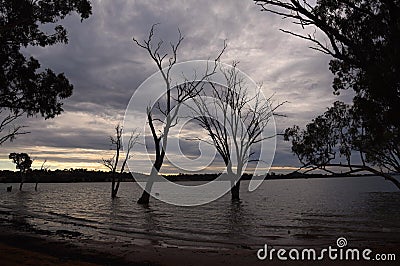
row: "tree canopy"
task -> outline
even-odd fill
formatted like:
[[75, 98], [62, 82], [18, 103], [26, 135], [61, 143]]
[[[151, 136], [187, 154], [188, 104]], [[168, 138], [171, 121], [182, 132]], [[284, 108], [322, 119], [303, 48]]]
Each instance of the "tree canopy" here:
[[10, 153], [9, 155], [9, 159], [12, 159], [14, 164], [16, 164], [16, 168], [20, 170], [20, 172], [24, 173], [31, 168], [32, 163], [33, 161], [27, 153]]
[[155, 31], [157, 24], [153, 24], [149, 32], [147, 39], [141, 42], [134, 37], [133, 38], [134, 43], [139, 47], [145, 50], [158, 70], [163, 79], [163, 85], [165, 89], [165, 106], [158, 101], [154, 106], [147, 107], [147, 120], [151, 133], [152, 141], [154, 145], [155, 157], [151, 171], [149, 180], [146, 182], [146, 186], [141, 196], [138, 201], [138, 204], [149, 204], [150, 192], [154, 183], [155, 178], [158, 174], [164, 162], [170, 130], [178, 124], [179, 116], [179, 111], [182, 105], [187, 101], [197, 96], [202, 90], [204, 82], [209, 78], [216, 73], [217, 66], [220, 59], [226, 48], [225, 42], [222, 50], [214, 61], [214, 65], [206, 68], [204, 74], [198, 76], [194, 69], [195, 78], [191, 80], [185, 78], [184, 84], [174, 84], [172, 71], [178, 61], [178, 51], [184, 39], [179, 28], [178, 31], [179, 37], [175, 43], [169, 43], [169, 53], [160, 52], [165, 49], [168, 49], [163, 40], [155, 41]]
[[214, 146], [217, 151], [223, 160], [226, 167], [226, 172], [232, 184], [231, 190], [232, 200], [239, 200], [240, 182], [248, 163], [253, 160], [258, 160], [259, 158], [250, 159], [255, 152], [253, 149], [256, 145], [271, 137], [263, 134], [266, 129], [271, 122], [271, 118], [276, 114], [276, 109], [280, 107], [283, 103], [277, 105], [272, 108], [272, 96], [268, 98], [264, 98], [261, 92], [261, 86], [256, 88], [254, 92], [237, 67], [238, 62], [234, 62], [231, 66], [227, 67], [222, 64], [219, 69], [225, 78], [217, 84], [211, 81], [208, 83], [210, 90], [203, 90], [198, 96], [193, 98], [195, 105], [191, 110], [193, 111], [193, 118], [208, 134], [209, 140], [202, 138], [197, 138], [196, 140], [202, 141]]
[[[50, 46], [55, 44], [68, 42], [67, 30], [57, 23], [72, 12], [77, 12], [83, 21], [91, 15], [91, 6], [89, 0], [38, 0], [34, 1], [28, 0], [0, 0], [0, 110], [7, 110], [15, 115], [10, 118], [17, 118], [22, 113], [31, 116], [39, 114], [45, 118], [53, 118], [63, 112], [62, 100], [72, 95], [73, 86], [63, 73], [58, 74], [50, 69], [42, 69], [38, 60], [32, 57], [27, 58], [20, 49], [30, 46]], [[44, 24], [54, 25], [54, 32], [49, 34], [42, 29]], [[12, 139], [12, 135], [7, 139]]]
[[[304, 28], [311, 27], [317, 28], [326, 36], [321, 38], [319, 34], [301, 34], [285, 30], [281, 30], [314, 43], [312, 48], [332, 56], [333, 58], [330, 62], [330, 70], [334, 74], [333, 87], [334, 94], [338, 94], [343, 90], [352, 89], [355, 93], [352, 107], [345, 108], [337, 103], [330, 110], [348, 110], [351, 114], [345, 113], [341, 114], [344, 121], [348, 120], [357, 125], [357, 130], [362, 130], [363, 134], [359, 135], [346, 134], [347, 137], [352, 138], [352, 143], [360, 142], [356, 151], [363, 146], [369, 149], [362, 149], [369, 162], [384, 168], [393, 170], [392, 164], [400, 162], [400, 120], [398, 116], [400, 112], [400, 54], [400, 1], [396, 0], [318, 0], [314, 5], [306, 1], [294, 0], [281, 1], [277, 0], [256, 1], [264, 10], [290, 19]], [[318, 117], [307, 128], [308, 132], [303, 132], [306, 139], [308, 134], [313, 135], [314, 126], [318, 126], [325, 121]], [[336, 135], [326, 135], [326, 141], [335, 141]], [[307, 146], [316, 152], [321, 145]], [[389, 165], [387, 159], [387, 153], [393, 157]]]
[[350, 174], [364, 171], [368, 171], [382, 176], [391, 181], [400, 189], [400, 183], [389, 173], [400, 172], [400, 151], [398, 143], [393, 143], [392, 140], [386, 139], [387, 145], [380, 146], [371, 141], [370, 137], [363, 128], [363, 124], [355, 108], [338, 101], [323, 114], [319, 116], [306, 126], [306, 130], [301, 130], [298, 126], [294, 126], [285, 130], [284, 136], [286, 141], [291, 141], [292, 145], [292, 150], [307, 171], [311, 171], [317, 169], [331, 173], [335, 173], [335, 169], [346, 167], [349, 171], [341, 174]]

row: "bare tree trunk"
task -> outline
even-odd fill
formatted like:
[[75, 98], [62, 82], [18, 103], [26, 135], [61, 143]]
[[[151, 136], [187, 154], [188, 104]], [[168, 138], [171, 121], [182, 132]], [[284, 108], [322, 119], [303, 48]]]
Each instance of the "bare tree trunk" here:
[[141, 196], [137, 202], [138, 204], [145, 205], [149, 204], [150, 196], [150, 194], [145, 190], [144, 190]]
[[149, 203], [150, 197], [150, 193], [154, 183], [155, 178], [158, 174], [162, 164], [162, 161], [157, 161], [153, 164], [155, 165], [152, 170], [151, 175], [150, 173], [149, 179], [146, 183], [146, 186], [141, 196], [137, 202], [139, 204], [144, 205], [148, 205]]
[[228, 175], [230, 175], [232, 179], [231, 184], [231, 200], [234, 201], [239, 201], [240, 199], [240, 193], [241, 169], [242, 169], [240, 164], [238, 167], [238, 169], [236, 169], [237, 173], [233, 173], [232, 166], [231, 162], [229, 161], [227, 165], [227, 169]]
[[22, 189], [24, 181], [24, 176], [22, 172], [21, 173], [21, 180], [19, 188], [20, 191], [22, 191]]
[[117, 182], [116, 180], [115, 188], [113, 185], [113, 192], [112, 197], [113, 199], [117, 197], [118, 189], [119, 191], [120, 181], [120, 177], [117, 177]]
[[115, 189], [115, 194], [117, 195], [119, 189], [120, 183], [120, 178], [118, 178]]
[[236, 201], [240, 200], [240, 184], [241, 180], [240, 179], [231, 187], [231, 191], [232, 201]]
[[115, 191], [114, 193], [115, 183], [115, 173], [112, 173], [112, 181], [111, 196], [113, 200], [116, 196]]
[[[46, 165], [47, 160], [46, 158], [43, 162], [40, 170], [42, 174], [46, 169], [47, 171], [47, 167], [44, 167], [45, 163]], [[36, 173], [36, 178], [35, 191], [37, 191], [39, 179], [38, 175]]]
[[36, 177], [35, 188], [35, 192], [36, 190], [37, 192], [39, 179], [36, 173]]
[[136, 130], [133, 130], [129, 139], [128, 144], [126, 148], [125, 155], [119, 174], [117, 172], [118, 165], [120, 160], [120, 154], [122, 146], [122, 141], [123, 127], [118, 124], [115, 128], [115, 136], [110, 136], [111, 144], [115, 147], [116, 153], [112, 158], [106, 159], [102, 158], [102, 164], [107, 167], [110, 171], [112, 180], [111, 185], [111, 199], [116, 199], [120, 184], [120, 177], [124, 172], [125, 167], [127, 162], [130, 157], [130, 153], [135, 144], [138, 142], [139, 134], [136, 133]]
[[230, 191], [231, 193], [231, 197], [232, 201], [235, 201], [240, 200], [239, 194], [240, 188], [240, 178], [237, 178], [237, 175], [233, 173], [232, 166], [231, 162], [227, 160], [226, 165], [229, 178], [231, 178], [231, 187]]

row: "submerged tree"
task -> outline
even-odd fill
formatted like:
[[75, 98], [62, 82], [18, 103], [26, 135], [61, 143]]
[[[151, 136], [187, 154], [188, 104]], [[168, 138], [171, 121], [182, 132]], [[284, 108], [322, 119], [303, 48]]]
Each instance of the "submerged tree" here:
[[292, 150], [297, 156], [306, 172], [317, 170], [322, 170], [332, 174], [338, 174], [338, 170], [343, 168], [347, 169], [344, 175], [365, 171], [381, 176], [392, 182], [400, 189], [400, 183], [391, 173], [400, 173], [400, 151], [398, 143], [394, 143], [394, 139], [389, 135], [385, 141], [387, 145], [382, 147], [375, 145], [370, 145], [371, 142], [370, 135], [366, 134], [357, 112], [355, 109], [341, 102], [335, 102], [333, 106], [324, 113], [316, 118], [302, 130], [297, 126], [285, 130], [285, 140], [292, 142]]
[[194, 98], [196, 106], [194, 109], [194, 118], [207, 132], [212, 141], [197, 139], [206, 142], [214, 146], [222, 158], [226, 167], [227, 174], [232, 183], [231, 188], [231, 192], [232, 200], [239, 200], [240, 182], [246, 166], [254, 152], [251, 149], [257, 144], [272, 136], [264, 136], [263, 132], [270, 122], [275, 110], [283, 104], [279, 104], [272, 108], [271, 103], [271, 98], [263, 99], [260, 86], [254, 94], [250, 95], [246, 82], [237, 68], [237, 63], [234, 63], [231, 68], [225, 69], [221, 67], [221, 71], [224, 75], [226, 84], [215, 84], [210, 81], [211, 91], [211, 96], [204, 90], [202, 94]]
[[[165, 89], [165, 104], [158, 104], [154, 107], [148, 107], [147, 112], [147, 121], [149, 125], [155, 150], [155, 157], [149, 179], [146, 183], [146, 186], [137, 204], [149, 204], [150, 192], [153, 186], [155, 178], [159, 173], [164, 161], [165, 155], [170, 129], [178, 123], [178, 115], [180, 107], [185, 101], [194, 97], [200, 92], [205, 80], [214, 74], [217, 66], [216, 62], [218, 61], [225, 49], [225, 44], [223, 49], [216, 59], [214, 66], [206, 69], [202, 76], [198, 76], [192, 81], [187, 80], [184, 84], [172, 84], [171, 76], [171, 72], [177, 61], [177, 56], [178, 50], [184, 38], [178, 29], [179, 35], [176, 43], [170, 43], [170, 54], [168, 59], [168, 53], [164, 53], [162, 50], [167, 49], [161, 39], [159, 42], [154, 43], [154, 35], [155, 25], [153, 25], [149, 33], [148, 39], [140, 43], [137, 39], [133, 38], [134, 43], [142, 48], [147, 52], [161, 74], [163, 78]], [[160, 117], [155, 117], [156, 112]], [[163, 95], [155, 95], [158, 97]]]
[[[110, 140], [111, 144], [115, 150], [115, 154], [112, 158], [106, 159], [102, 159], [102, 164], [108, 168], [112, 173], [112, 177], [111, 196], [113, 199], [117, 197], [117, 195], [120, 185], [120, 175], [118, 175], [118, 169], [120, 162], [120, 158], [122, 151], [122, 146], [123, 128], [118, 124], [115, 128], [115, 136], [110, 136]], [[122, 163], [119, 170], [119, 174], [122, 174], [124, 172], [127, 162], [131, 155], [131, 151], [138, 141], [140, 134], [133, 131], [130, 136], [126, 146], [126, 150], [124, 150], [125, 156], [122, 160]]]
[[[285, 30], [282, 31], [307, 40], [314, 44], [313, 49], [320, 51], [333, 57], [330, 63], [330, 70], [334, 75], [333, 88], [335, 93], [339, 94], [341, 90], [353, 90], [355, 95], [351, 109], [353, 114], [350, 119], [362, 129], [362, 150], [369, 162], [376, 166], [385, 168], [390, 165], [396, 165], [396, 167], [390, 167], [390, 171], [398, 171], [400, 140], [400, 79], [399, 73], [400, 69], [400, 1], [372, 0], [368, 1], [354, 0], [319, 0], [314, 5], [306, 1], [292, 0], [281, 1], [277, 0], [257, 1], [263, 10], [277, 14], [283, 17], [292, 19], [304, 29], [310, 26], [318, 29], [320, 31], [305, 35]], [[358, 139], [351, 139], [351, 143], [357, 143]], [[357, 136], [349, 135], [348, 137], [352, 138]], [[321, 33], [326, 37], [321, 37]]]
[[19, 190], [22, 190], [22, 188], [25, 178], [26, 173], [31, 167], [33, 161], [27, 153], [10, 153], [9, 155], [9, 159], [12, 159], [14, 164], [16, 164], [16, 168], [20, 170], [21, 176], [21, 180]]
[[[48, 170], [49, 168], [50, 167], [46, 166], [45, 165], [47, 161], [47, 159], [45, 159], [42, 164], [40, 169], [40, 173], [44, 173], [43, 172]], [[36, 191], [38, 190], [39, 177], [36, 174], [35, 192]]]
[[42, 24], [55, 24], [71, 13], [76, 12], [81, 16], [82, 20], [88, 18], [91, 13], [91, 6], [89, 0], [66, 0], [40, 1], [20, 0], [16, 1], [0, 0], [0, 116], [0, 145], [7, 141], [12, 141], [17, 135], [29, 133], [23, 130], [24, 126], [14, 125], [15, 121], [23, 115], [32, 116], [39, 114], [46, 119], [55, 117], [63, 112], [62, 100], [71, 96], [73, 88], [64, 74], [56, 74], [50, 69], [42, 69], [38, 60], [32, 57], [26, 58], [21, 49], [30, 46], [38, 46], [42, 47], [49, 46], [59, 43], [68, 43], [67, 30], [62, 25], [56, 25], [53, 33], [49, 34], [43, 31]]

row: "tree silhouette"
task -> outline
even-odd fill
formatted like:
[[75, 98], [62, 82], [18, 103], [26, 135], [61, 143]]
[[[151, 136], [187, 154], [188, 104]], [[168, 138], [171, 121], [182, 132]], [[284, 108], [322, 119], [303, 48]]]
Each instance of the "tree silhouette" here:
[[[47, 159], [45, 159], [42, 164], [40, 170], [40, 172], [44, 172], [48, 171], [49, 167], [50, 166], [46, 166], [45, 168], [45, 165], [47, 161]], [[38, 189], [39, 178], [37, 174], [36, 176], [35, 191], [39, 190]]]
[[30, 169], [33, 161], [27, 153], [10, 153], [9, 155], [9, 159], [12, 159], [14, 164], [16, 164], [16, 168], [20, 170], [21, 176], [21, 181], [20, 185], [19, 190], [22, 190], [22, 187], [23, 185], [26, 172]]
[[211, 96], [205, 90], [198, 96], [202, 96], [193, 98], [197, 108], [191, 108], [194, 112], [194, 118], [199, 124], [203, 128], [207, 131], [211, 141], [198, 138], [198, 140], [206, 142], [214, 146], [222, 158], [226, 167], [227, 174], [232, 183], [231, 188], [231, 192], [232, 200], [240, 200], [240, 182], [246, 165], [250, 160], [253, 153], [251, 149], [255, 144], [259, 143], [273, 136], [266, 136], [262, 134], [268, 125], [275, 111], [281, 104], [271, 108], [271, 98], [265, 99], [262, 96], [260, 87], [254, 94], [250, 96], [248, 86], [237, 68], [237, 63], [233, 63], [232, 68], [227, 68], [220, 67], [225, 79], [223, 86], [217, 85], [210, 82], [211, 90]]
[[[120, 156], [122, 151], [122, 146], [123, 128], [118, 124], [115, 128], [115, 136], [110, 136], [110, 140], [111, 144], [115, 150], [115, 154], [112, 158], [106, 159], [102, 159], [102, 164], [105, 166], [113, 173], [112, 177], [111, 196], [113, 200], [115, 197], [116, 199], [120, 184], [120, 178], [119, 174], [116, 180], [116, 176], [120, 160]], [[119, 173], [123, 173], [125, 169], [127, 162], [131, 155], [131, 151], [136, 143], [137, 144], [139, 139], [140, 133], [136, 133], [136, 131], [132, 131], [127, 144], [125, 152], [125, 156], [120, 167]]]
[[14, 125], [15, 120], [24, 115], [31, 116], [39, 114], [46, 119], [55, 117], [63, 112], [62, 100], [71, 96], [73, 88], [64, 74], [56, 74], [50, 69], [41, 70], [41, 66], [38, 60], [32, 57], [26, 58], [21, 49], [30, 46], [38, 46], [42, 47], [49, 46], [59, 43], [68, 43], [67, 30], [62, 25], [56, 25], [53, 33], [48, 34], [40, 27], [45, 24], [54, 24], [74, 11], [78, 13], [82, 19], [88, 18], [91, 13], [91, 6], [89, 0], [67, 0], [41, 1], [19, 0], [15, 1], [0, 0], [0, 113], [2, 121], [0, 125], [0, 145], [8, 140], [13, 140], [17, 135], [27, 133], [22, 131], [23, 127]]
[[[167, 49], [161, 39], [158, 43], [154, 43], [154, 31], [157, 24], [153, 24], [147, 39], [140, 43], [137, 39], [133, 38], [135, 44], [146, 51], [162, 75], [165, 87], [165, 106], [159, 104], [154, 108], [148, 107], [147, 112], [147, 119], [151, 132], [155, 150], [155, 158], [149, 179], [146, 183], [146, 187], [138, 201], [138, 204], [149, 204], [150, 192], [153, 186], [155, 178], [158, 174], [163, 164], [170, 130], [173, 127], [178, 123], [178, 115], [180, 107], [184, 102], [196, 96], [201, 90], [204, 81], [209, 77], [215, 73], [217, 64], [215, 63], [213, 67], [207, 68], [202, 76], [197, 77], [194, 81], [188, 81], [180, 85], [171, 84], [171, 71], [177, 62], [177, 57], [178, 49], [184, 39], [179, 29], [179, 36], [176, 43], [170, 43], [170, 58], [166, 59], [169, 53], [165, 53], [161, 50]], [[226, 48], [224, 44], [224, 48], [214, 61], [217, 62]], [[154, 113], [159, 113], [162, 118], [156, 118]], [[155, 97], [162, 96], [157, 94]], [[161, 122], [158, 124], [155, 122]]]
[[324, 114], [319, 116], [306, 126], [306, 130], [302, 130], [297, 126], [285, 130], [285, 140], [292, 142], [292, 150], [297, 156], [303, 167], [307, 172], [315, 170], [322, 170], [332, 174], [337, 174], [338, 169], [346, 168], [347, 172], [341, 174], [345, 175], [363, 171], [367, 171], [382, 177], [392, 182], [400, 189], [400, 182], [393, 176], [389, 173], [400, 172], [400, 150], [398, 144], [389, 142], [389, 145], [384, 147], [376, 147], [376, 145], [370, 145], [370, 136], [366, 134], [356, 110], [351, 107], [341, 102], [335, 102]]
[[[289, 18], [304, 28], [312, 26], [320, 31], [306, 35], [284, 30], [282, 31], [307, 40], [315, 44], [311, 48], [332, 56], [333, 58], [330, 62], [330, 69], [334, 76], [333, 85], [334, 93], [338, 94], [343, 90], [352, 89], [355, 93], [353, 103], [351, 120], [359, 125], [363, 132], [362, 144], [369, 149], [362, 149], [371, 164], [384, 167], [388, 166], [387, 153], [394, 157], [390, 161], [399, 162], [400, 136], [400, 121], [398, 117], [400, 113], [400, 62], [400, 1], [378, 0], [363, 1], [357, 0], [321, 0], [313, 5], [306, 1], [292, 0], [283, 1], [273, 0], [255, 1], [263, 10], [277, 14], [285, 18]], [[319, 33], [323, 33], [326, 37], [321, 37]], [[353, 144], [358, 140], [354, 139]]]

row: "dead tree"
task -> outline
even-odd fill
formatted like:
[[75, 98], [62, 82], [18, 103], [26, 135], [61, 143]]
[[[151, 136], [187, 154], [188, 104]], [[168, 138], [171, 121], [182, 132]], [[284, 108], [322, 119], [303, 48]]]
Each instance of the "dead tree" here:
[[[215, 60], [215, 64], [207, 68], [202, 76], [194, 78], [193, 81], [187, 80], [182, 84], [172, 84], [171, 75], [171, 71], [177, 62], [177, 56], [178, 50], [184, 38], [178, 29], [179, 36], [176, 43], [170, 43], [170, 54], [167, 61], [168, 53], [164, 53], [160, 50], [166, 49], [162, 40], [158, 42], [154, 43], [154, 31], [157, 24], [154, 24], [151, 28], [147, 39], [140, 43], [135, 37], [133, 40], [135, 44], [146, 51], [156, 66], [163, 78], [165, 89], [165, 105], [158, 104], [154, 107], [147, 107], [147, 121], [149, 125], [155, 150], [155, 155], [149, 179], [143, 192], [137, 203], [140, 204], [148, 204], [150, 199], [150, 193], [156, 178], [163, 164], [170, 130], [173, 127], [178, 123], [178, 115], [181, 104], [194, 97], [200, 92], [205, 81], [214, 74], [219, 60], [226, 47], [225, 43], [222, 50]], [[155, 117], [156, 110], [161, 118]]]
[[265, 99], [262, 97], [261, 88], [257, 88], [256, 94], [250, 95], [245, 81], [237, 68], [237, 64], [233, 63], [232, 68], [225, 69], [221, 69], [225, 77], [226, 84], [217, 84], [210, 83], [211, 88], [211, 96], [204, 92], [200, 95], [203, 96], [194, 98], [195, 105], [193, 117], [198, 122], [200, 126], [206, 130], [211, 140], [209, 141], [198, 138], [198, 140], [214, 145], [224, 162], [228, 176], [232, 183], [231, 188], [232, 200], [239, 200], [240, 181], [245, 169], [246, 164], [250, 161], [253, 154], [251, 150], [252, 146], [274, 136], [264, 136], [263, 133], [275, 112], [275, 110], [284, 103], [271, 107], [272, 97]]
[[110, 140], [111, 144], [115, 150], [115, 154], [112, 158], [106, 159], [102, 159], [102, 164], [110, 170], [112, 174], [112, 178], [111, 195], [112, 199], [116, 198], [119, 189], [120, 183], [120, 175], [124, 172], [127, 162], [131, 155], [131, 150], [133, 149], [134, 145], [138, 143], [138, 141], [140, 134], [135, 131], [136, 130], [132, 131], [126, 146], [125, 155], [119, 170], [119, 175], [118, 170], [123, 144], [122, 146], [123, 127], [118, 124], [115, 128], [115, 136], [110, 136]]
[[[45, 165], [47, 161], [47, 158], [42, 164], [41, 169], [40, 167], [40, 172], [43, 173], [43, 172], [48, 170], [49, 167], [46, 166], [45, 168]], [[39, 179], [37, 175], [36, 177], [35, 190], [36, 191], [37, 191]]]

